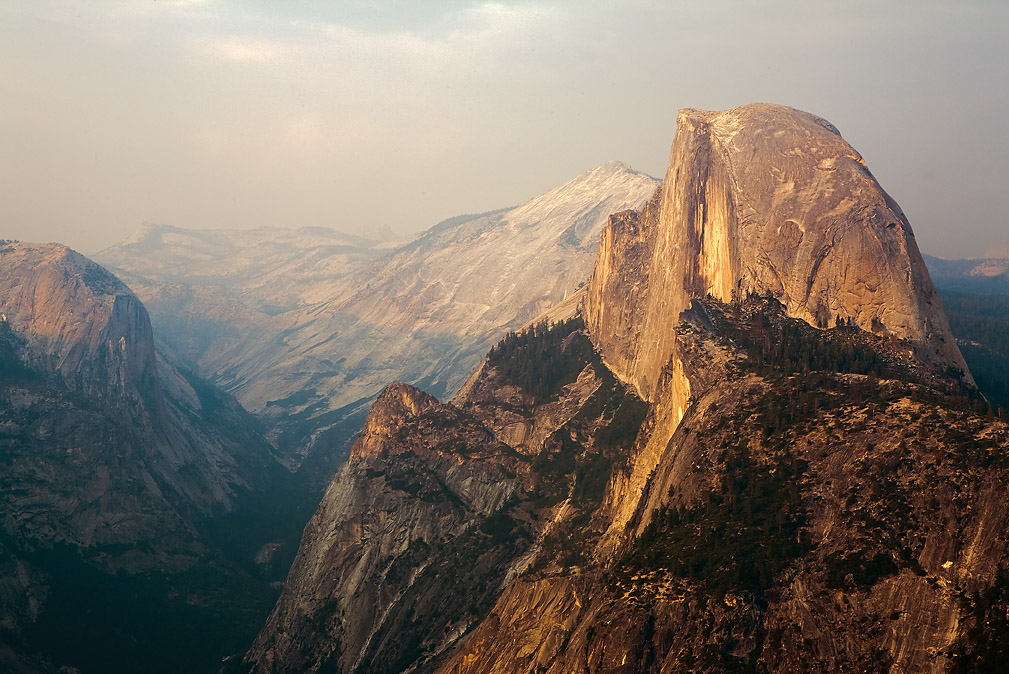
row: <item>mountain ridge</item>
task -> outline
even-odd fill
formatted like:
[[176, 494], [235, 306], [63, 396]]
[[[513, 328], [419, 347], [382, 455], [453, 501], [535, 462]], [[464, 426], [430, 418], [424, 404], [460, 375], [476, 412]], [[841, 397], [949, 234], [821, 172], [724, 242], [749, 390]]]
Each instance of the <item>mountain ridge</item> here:
[[996, 293], [1001, 294], [1009, 293], [1009, 258], [989, 257], [958, 259], [947, 259], [925, 254], [924, 258], [937, 285], [942, 289], [990, 294]]
[[[178, 334], [179, 347], [195, 361], [199, 372], [237, 397], [246, 408], [274, 427], [270, 436], [292, 471], [308, 459], [325, 481], [349, 450], [349, 440], [363, 421], [368, 405], [387, 383], [396, 379], [412, 382], [444, 397], [460, 387], [485, 350], [508, 330], [516, 329], [575, 292], [589, 278], [598, 235], [610, 212], [638, 206], [652, 194], [658, 182], [617, 161], [596, 167], [517, 207], [445, 220], [410, 242], [359, 264], [331, 283], [326, 297], [269, 317], [237, 295], [226, 299], [211, 288], [169, 287], [155, 278], [129, 280], [153, 308], [154, 321]], [[142, 260], [133, 260], [126, 271], [143, 276]], [[201, 308], [208, 306], [210, 319], [201, 317]], [[128, 267], [119, 257], [117, 268]]]

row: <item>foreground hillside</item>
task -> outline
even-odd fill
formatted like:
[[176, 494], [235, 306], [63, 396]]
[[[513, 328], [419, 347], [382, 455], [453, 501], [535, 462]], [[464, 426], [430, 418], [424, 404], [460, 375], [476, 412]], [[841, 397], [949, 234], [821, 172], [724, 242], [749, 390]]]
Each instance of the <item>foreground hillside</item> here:
[[[730, 306], [711, 300], [694, 304], [676, 331], [693, 402], [664, 446], [643, 492], [635, 498], [631, 473], [668, 417], [672, 371], [663, 379], [660, 401], [650, 407], [616, 380], [598, 358], [577, 321], [526, 332], [494, 349], [477, 377], [450, 406], [407, 386], [390, 387], [376, 402], [364, 433], [309, 526], [283, 596], [246, 660], [253, 671], [440, 672], [727, 671], [746, 667], [775, 671], [936, 671], [961, 659], [991, 658], [988, 621], [1009, 606], [999, 565], [1009, 558], [1008, 510], [999, 494], [1009, 475], [1009, 428], [958, 386], [910, 359], [906, 348], [848, 326], [819, 331], [786, 316], [772, 299]], [[613, 537], [612, 524], [627, 499], [637, 503], [625, 529]]]

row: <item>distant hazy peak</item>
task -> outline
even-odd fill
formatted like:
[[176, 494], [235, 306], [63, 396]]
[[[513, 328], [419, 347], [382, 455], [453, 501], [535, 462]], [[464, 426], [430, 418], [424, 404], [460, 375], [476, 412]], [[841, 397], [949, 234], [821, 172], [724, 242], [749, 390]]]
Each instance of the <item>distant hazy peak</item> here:
[[176, 229], [169, 225], [150, 223], [144, 223], [132, 234], [119, 245], [124, 246], [131, 245], [135, 245], [153, 237], [157, 234], [164, 231], [170, 231]]
[[947, 259], [924, 255], [931, 276], [938, 286], [944, 289], [988, 293], [1004, 293], [1009, 291], [1009, 257], [991, 257], [960, 259]]
[[657, 179], [635, 170], [625, 163], [617, 160], [612, 160], [596, 166], [564, 182], [540, 196], [533, 199], [533, 201], [564, 190], [578, 186], [590, 188], [602, 186], [615, 180], [620, 181], [633, 176], [640, 176], [645, 179], [657, 182]]
[[637, 174], [641, 172], [634, 170], [631, 166], [624, 162], [617, 160], [611, 160], [598, 165], [588, 170], [582, 175], [613, 173], [624, 173]]

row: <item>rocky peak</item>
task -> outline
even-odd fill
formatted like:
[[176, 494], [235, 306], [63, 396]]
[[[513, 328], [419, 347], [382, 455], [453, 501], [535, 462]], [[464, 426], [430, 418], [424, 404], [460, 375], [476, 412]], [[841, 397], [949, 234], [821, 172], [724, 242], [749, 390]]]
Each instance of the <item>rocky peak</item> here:
[[142, 391], [158, 380], [152, 330], [147, 312], [135, 295], [119, 280], [100, 266], [65, 246], [54, 244], [34, 244], [14, 242], [0, 246], [0, 307], [4, 321], [17, 333], [29, 341], [31, 356], [40, 361], [32, 364], [61, 377], [71, 389], [87, 391], [116, 387], [122, 392]]
[[[505, 584], [528, 568], [538, 549], [531, 543], [545, 531], [554, 542], [576, 536], [583, 551], [590, 548], [589, 514], [602, 497], [605, 471], [630, 443], [644, 415], [643, 402], [605, 372], [577, 320], [546, 327], [541, 325], [505, 340], [490, 355], [465, 392], [446, 405], [408, 385], [390, 384], [376, 401], [353, 455], [337, 474], [305, 532], [302, 545], [276, 609], [248, 655], [245, 664], [254, 672], [334, 671], [376, 674], [381, 672], [430, 671], [491, 605]], [[528, 365], [539, 376], [519, 377], [519, 364]], [[575, 437], [593, 448], [576, 449]]]
[[727, 302], [751, 293], [778, 297], [789, 314], [819, 327], [831, 326], [839, 319], [870, 331], [910, 341], [922, 360], [959, 369], [970, 379], [903, 211], [876, 182], [861, 156], [823, 118], [783, 106], [755, 103], [720, 112], [680, 110], [668, 171], [659, 194], [638, 215], [617, 214], [604, 232], [586, 301], [586, 318], [591, 334], [609, 364], [648, 398], [653, 398], [660, 373], [669, 359], [675, 337], [672, 329], [691, 298], [711, 295]]
[[399, 445], [390, 441], [394, 439], [396, 433], [406, 420], [420, 416], [425, 413], [440, 408], [441, 404], [432, 396], [411, 385], [402, 383], [393, 383], [386, 387], [373, 404], [365, 425], [360, 436], [353, 446], [351, 455], [358, 459], [378, 454], [388, 448], [394, 448]]

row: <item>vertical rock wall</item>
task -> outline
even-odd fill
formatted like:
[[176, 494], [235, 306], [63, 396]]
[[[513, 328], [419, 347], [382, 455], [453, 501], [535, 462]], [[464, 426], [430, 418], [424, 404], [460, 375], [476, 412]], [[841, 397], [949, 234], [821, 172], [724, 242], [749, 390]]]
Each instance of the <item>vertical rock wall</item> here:
[[148, 315], [142, 304], [124, 284], [94, 262], [63, 246], [10, 243], [0, 247], [0, 307], [4, 319], [16, 332], [28, 336], [34, 347], [32, 351], [41, 361], [33, 364], [58, 375], [72, 388], [85, 393], [111, 386], [134, 395], [155, 389], [158, 376], [152, 329]]
[[654, 399], [659, 375], [673, 351], [673, 328], [692, 298], [710, 294], [726, 302], [747, 293], [770, 294], [781, 300], [789, 314], [824, 328], [839, 319], [911, 342], [921, 360], [958, 368], [971, 378], [951, 334], [940, 303], [903, 212], [875, 181], [860, 155], [843, 140], [835, 127], [819, 117], [783, 106], [753, 104], [721, 112], [681, 110], [667, 174], [659, 195], [639, 213], [617, 213], [605, 230], [586, 300], [587, 325], [606, 361], [647, 399]]

